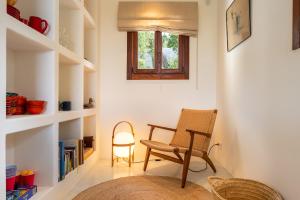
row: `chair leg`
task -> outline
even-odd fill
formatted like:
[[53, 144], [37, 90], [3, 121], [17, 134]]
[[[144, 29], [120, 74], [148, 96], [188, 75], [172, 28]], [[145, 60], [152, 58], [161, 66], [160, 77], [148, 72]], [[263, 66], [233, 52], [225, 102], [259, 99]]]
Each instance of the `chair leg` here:
[[213, 163], [210, 158], [209, 158], [207, 154], [204, 154], [203, 159], [207, 162], [214, 172], [215, 174], [217, 172], [215, 167]]
[[191, 157], [191, 153], [187, 152], [185, 154], [183, 166], [182, 178], [182, 182], [181, 187], [184, 188], [186, 183], [188, 172], [190, 161]]
[[146, 171], [149, 159], [151, 150], [151, 148], [147, 147], [147, 149], [144, 163], [144, 171]]

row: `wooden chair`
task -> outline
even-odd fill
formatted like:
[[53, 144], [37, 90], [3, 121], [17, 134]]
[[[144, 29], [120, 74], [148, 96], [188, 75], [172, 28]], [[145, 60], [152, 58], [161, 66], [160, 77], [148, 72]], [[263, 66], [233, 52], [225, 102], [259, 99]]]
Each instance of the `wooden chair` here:
[[[206, 161], [216, 174], [216, 169], [213, 163], [208, 156], [208, 150], [217, 114], [217, 110], [199, 110], [183, 109], [176, 129], [169, 128], [150, 124], [148, 124], [151, 128], [149, 136], [149, 140], [141, 140], [141, 143], [148, 147], [147, 148], [146, 155], [144, 165], [144, 171], [146, 171], [150, 155], [153, 155], [173, 162], [178, 163], [183, 165], [182, 180], [182, 188], [185, 187], [191, 156], [195, 156], [200, 157]], [[162, 129], [170, 131], [175, 132], [174, 136], [170, 144], [167, 144], [156, 141], [152, 141], [152, 137], [154, 129]], [[174, 153], [175, 156], [171, 156], [157, 152], [159, 151], [161, 152]], [[184, 157], [181, 156], [182, 153]]]

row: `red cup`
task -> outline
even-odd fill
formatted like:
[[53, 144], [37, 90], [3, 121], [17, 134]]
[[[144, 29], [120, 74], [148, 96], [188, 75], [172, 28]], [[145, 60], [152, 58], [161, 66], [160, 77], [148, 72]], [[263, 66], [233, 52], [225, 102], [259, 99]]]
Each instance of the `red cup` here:
[[29, 19], [29, 26], [41, 33], [44, 34], [46, 34], [46, 32], [49, 26], [48, 27], [48, 22], [45, 20], [35, 16], [31, 16]]
[[35, 175], [36, 174], [31, 174], [33, 175], [21, 176], [22, 181], [21, 181], [23, 186], [29, 186], [30, 187], [34, 185]]
[[14, 190], [16, 178], [14, 175], [14, 177], [6, 178], [6, 191], [9, 191]]

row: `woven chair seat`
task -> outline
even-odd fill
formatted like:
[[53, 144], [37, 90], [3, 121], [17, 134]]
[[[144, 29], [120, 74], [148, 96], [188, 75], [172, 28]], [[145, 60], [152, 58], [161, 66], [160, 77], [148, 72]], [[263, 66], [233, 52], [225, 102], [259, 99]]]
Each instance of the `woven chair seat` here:
[[[141, 140], [140, 142], [146, 146], [152, 149], [167, 152], [173, 152], [178, 151], [180, 153], [185, 153], [188, 149], [186, 148], [174, 146], [168, 145], [168, 144], [155, 141], [145, 140]], [[193, 150], [192, 155], [194, 156], [201, 157], [203, 156], [203, 152], [199, 151]]]

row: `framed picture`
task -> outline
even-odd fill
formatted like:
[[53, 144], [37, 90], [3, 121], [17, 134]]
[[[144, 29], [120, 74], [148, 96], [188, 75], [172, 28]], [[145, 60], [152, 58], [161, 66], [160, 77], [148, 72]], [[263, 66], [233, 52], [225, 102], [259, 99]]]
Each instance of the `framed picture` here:
[[300, 0], [294, 0], [293, 3], [293, 50], [300, 48]]
[[251, 15], [250, 4], [250, 0], [234, 0], [233, 2], [227, 10], [226, 13], [226, 18], [227, 40], [227, 51], [229, 52], [251, 36]]

